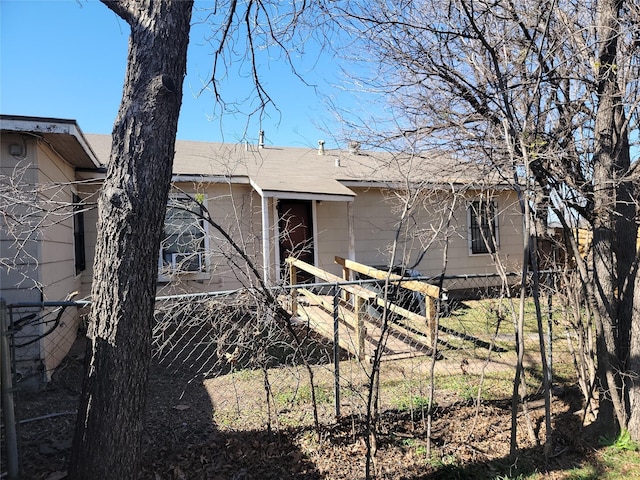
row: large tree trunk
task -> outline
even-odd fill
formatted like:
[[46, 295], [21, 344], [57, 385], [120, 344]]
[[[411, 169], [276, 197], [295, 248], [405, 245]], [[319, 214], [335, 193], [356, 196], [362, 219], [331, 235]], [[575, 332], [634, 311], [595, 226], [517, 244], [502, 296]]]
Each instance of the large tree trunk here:
[[[631, 322], [629, 346], [629, 359], [627, 364], [628, 394], [628, 406], [629, 418], [627, 428], [633, 441], [640, 442], [640, 242], [638, 228], [638, 224], [636, 220], [635, 230], [636, 245], [634, 251], [634, 262], [629, 275], [630, 280], [627, 288], [634, 288], [626, 295], [631, 297]], [[631, 184], [630, 195], [636, 199], [640, 198], [640, 172], [636, 163], [636, 171], [631, 173]], [[635, 201], [635, 219], [640, 221], [640, 206]]]
[[593, 198], [594, 202], [593, 247], [594, 291], [597, 308], [598, 332], [597, 352], [598, 358], [598, 374], [600, 385], [600, 403], [598, 423], [603, 433], [611, 433], [617, 422], [618, 428], [627, 428], [628, 406], [620, 373], [625, 371], [629, 358], [634, 280], [630, 278], [635, 250], [635, 225], [630, 182], [623, 180], [630, 167], [629, 142], [618, 79], [617, 56], [617, 44], [620, 26], [620, 15], [624, 0], [604, 0], [599, 2], [598, 25], [601, 40], [598, 58], [598, 107], [595, 124]]
[[122, 103], [114, 127], [110, 162], [98, 206], [99, 214], [89, 333], [89, 353], [72, 454], [69, 477], [75, 479], [135, 479], [138, 474], [150, 353], [151, 326], [156, 288], [159, 246], [170, 184], [178, 117], [181, 104], [192, 5], [192, 1], [119, 0], [105, 2], [107, 6], [129, 23], [131, 30], [127, 69]]
[[629, 410], [630, 414], [627, 428], [633, 440], [640, 443], [640, 274], [637, 272], [640, 267], [640, 252], [637, 252], [636, 263], [633, 271], [635, 274], [635, 290], [636, 294], [633, 301], [633, 314], [631, 334], [630, 357], [628, 368], [631, 373], [629, 376]]

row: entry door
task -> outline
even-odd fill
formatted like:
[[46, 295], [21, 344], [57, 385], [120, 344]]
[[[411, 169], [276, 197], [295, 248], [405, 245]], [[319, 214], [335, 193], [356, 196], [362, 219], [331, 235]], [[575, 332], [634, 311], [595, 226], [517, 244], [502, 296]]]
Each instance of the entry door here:
[[[294, 257], [314, 266], [313, 232], [312, 215], [312, 206], [311, 201], [303, 200], [280, 200], [278, 204], [278, 216], [279, 220], [281, 272], [284, 278], [288, 278], [288, 266], [284, 260], [289, 257]], [[298, 270], [297, 279], [298, 283], [314, 281], [314, 276], [302, 271]]]

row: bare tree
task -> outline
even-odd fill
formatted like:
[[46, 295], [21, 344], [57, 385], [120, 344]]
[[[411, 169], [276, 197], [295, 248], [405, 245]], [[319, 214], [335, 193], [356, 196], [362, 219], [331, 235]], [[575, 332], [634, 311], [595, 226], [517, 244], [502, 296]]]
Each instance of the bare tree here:
[[[458, 151], [471, 162], [488, 163], [520, 192], [524, 215], [533, 219], [525, 234], [531, 239], [542, 234], [551, 204], [568, 230], [571, 226], [565, 213], [572, 210], [592, 225], [594, 232], [593, 274], [575, 250], [573, 255], [581, 266], [583, 290], [592, 303], [598, 327], [598, 351], [602, 427], [614, 426], [614, 413], [619, 429], [626, 429], [632, 411], [624, 378], [638, 378], [637, 366], [629, 352], [634, 324], [640, 322], [637, 312], [632, 317], [635, 277], [634, 261], [637, 205], [633, 202], [629, 131], [637, 131], [638, 45], [637, 39], [638, 7], [634, 3], [614, 0], [583, 3], [537, 0], [514, 3], [455, 0], [404, 2], [395, 6], [385, 2], [358, 2], [346, 2], [341, 12], [358, 45], [358, 60], [375, 61], [371, 76], [357, 79], [368, 88], [386, 94], [394, 114], [393, 121], [375, 123], [392, 127], [377, 138], [389, 141], [416, 135], [424, 143]], [[537, 258], [530, 239], [524, 265]]]
[[[151, 326], [158, 273], [158, 257], [171, 177], [177, 123], [181, 102], [193, 1], [169, 0], [159, 1], [103, 0], [104, 4], [129, 24], [131, 30], [127, 71], [122, 102], [114, 127], [110, 162], [98, 204], [99, 214], [89, 331], [89, 356], [70, 467], [70, 478], [136, 478], [151, 345]], [[294, 49], [297, 20], [308, 4], [296, 4], [280, 11], [277, 3], [251, 1], [244, 3], [222, 0], [214, 3], [207, 17], [212, 26], [211, 42], [215, 46], [212, 76], [204, 85], [213, 87], [218, 103], [225, 109], [218, 83], [234, 61], [248, 66], [254, 89], [255, 112], [262, 112], [267, 104], [273, 103], [260, 82], [256, 52], [276, 47], [288, 62], [292, 60], [284, 44]], [[236, 41], [245, 47], [238, 50]]]
[[52, 181], [44, 183], [33, 178], [32, 166], [19, 160], [15, 166], [0, 175], [0, 221], [3, 228], [5, 247], [0, 255], [0, 268], [8, 275], [13, 275], [16, 288], [32, 289], [41, 293], [46, 286], [42, 285], [36, 272], [38, 265], [37, 243], [46, 237], [48, 230], [57, 225], [73, 223], [74, 215], [85, 210], [89, 205], [74, 202], [74, 191], [81, 183]]
[[143, 2], [123, 0], [105, 1], [105, 5], [128, 23], [131, 29], [127, 70], [122, 102], [114, 127], [110, 162], [98, 205], [99, 215], [88, 342], [89, 356], [79, 411], [69, 474], [70, 478], [137, 478], [151, 344], [151, 327], [158, 270], [157, 258], [171, 177], [177, 122], [182, 99], [182, 84], [186, 69], [186, 54], [193, 1]]

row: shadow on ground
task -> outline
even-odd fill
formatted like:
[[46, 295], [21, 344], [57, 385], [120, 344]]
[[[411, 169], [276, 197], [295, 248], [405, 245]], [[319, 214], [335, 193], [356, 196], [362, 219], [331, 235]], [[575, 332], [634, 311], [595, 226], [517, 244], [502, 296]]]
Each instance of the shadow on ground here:
[[[219, 431], [214, 424], [211, 400], [201, 381], [196, 381], [191, 377], [169, 376], [164, 368], [154, 365], [151, 370], [147, 402], [147, 418], [142, 440], [143, 450], [141, 480], [188, 479], [323, 479], [286, 433], [277, 434], [264, 431]], [[18, 398], [19, 420], [23, 421], [19, 430], [19, 449], [21, 469], [21, 478], [37, 480], [64, 479], [70, 454], [75, 424], [75, 415], [81, 391], [83, 366], [82, 358], [72, 356], [67, 358], [44, 390], [36, 393], [21, 393]]]
[[[322, 426], [319, 433], [313, 429], [274, 424], [273, 430], [257, 427], [245, 428], [215, 424], [212, 402], [201, 378], [169, 372], [164, 367], [154, 364], [150, 376], [147, 405], [147, 419], [143, 436], [142, 480], [227, 479], [249, 480], [292, 479], [363, 479], [366, 461], [362, 417], [358, 415], [342, 418], [340, 422]], [[438, 407], [431, 426], [432, 454], [427, 454], [427, 423], [417, 411], [389, 410], [381, 413], [376, 456], [371, 468], [378, 480], [459, 479], [506, 479], [537, 472], [545, 472], [541, 478], [568, 478], [566, 470], [589, 463], [593, 467], [587, 475], [578, 478], [598, 478], [605, 468], [599, 461], [593, 442], [586, 441], [578, 413], [581, 405], [579, 394], [570, 389], [553, 399], [554, 437], [554, 453], [546, 465], [542, 448], [527, 439], [521, 415], [518, 424], [520, 450], [516, 461], [509, 460], [510, 402], [484, 402], [479, 410], [472, 404], [459, 403]], [[79, 356], [69, 356], [57, 370], [52, 381], [44, 391], [34, 394], [21, 394], [18, 404], [20, 420], [29, 420], [20, 427], [22, 471], [24, 479], [50, 480], [63, 478], [69, 456], [75, 420], [74, 414], [80, 396], [83, 362]], [[539, 399], [531, 399], [530, 408], [534, 427], [539, 439], [544, 437], [544, 409]], [[254, 388], [258, 391], [263, 387], [259, 378]], [[299, 414], [311, 407], [301, 404]]]

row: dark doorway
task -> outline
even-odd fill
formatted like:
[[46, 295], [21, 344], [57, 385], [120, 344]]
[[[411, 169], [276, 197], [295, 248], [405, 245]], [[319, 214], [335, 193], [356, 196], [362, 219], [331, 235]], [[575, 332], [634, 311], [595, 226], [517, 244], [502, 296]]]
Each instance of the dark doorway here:
[[[288, 267], [285, 263], [285, 259], [289, 257], [295, 257], [314, 266], [314, 263], [312, 208], [311, 201], [307, 200], [279, 200], [278, 205], [278, 210], [280, 241], [279, 246], [280, 250], [281, 268], [282, 278], [288, 278]], [[314, 281], [314, 276], [306, 272], [298, 270], [297, 277], [297, 283], [308, 283]]]

